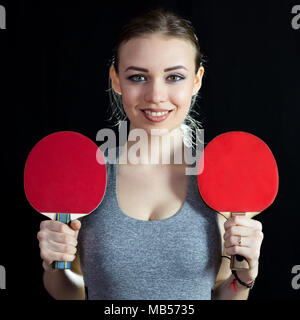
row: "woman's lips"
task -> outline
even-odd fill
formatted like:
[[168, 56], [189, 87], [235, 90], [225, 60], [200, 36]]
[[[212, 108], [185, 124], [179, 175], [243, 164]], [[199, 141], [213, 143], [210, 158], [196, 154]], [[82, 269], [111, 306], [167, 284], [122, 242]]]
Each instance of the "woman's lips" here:
[[[141, 110], [141, 111], [146, 119], [153, 122], [161, 122], [167, 119], [168, 118], [170, 114], [173, 110], [154, 109], [145, 109], [145, 110]], [[144, 111], [147, 110], [154, 112], [168, 112], [165, 114], [160, 116], [156, 116], [148, 114]]]

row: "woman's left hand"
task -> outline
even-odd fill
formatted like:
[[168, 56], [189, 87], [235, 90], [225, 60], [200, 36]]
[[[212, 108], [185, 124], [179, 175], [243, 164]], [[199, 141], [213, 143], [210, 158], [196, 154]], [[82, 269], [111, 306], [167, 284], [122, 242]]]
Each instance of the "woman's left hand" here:
[[257, 277], [260, 252], [261, 245], [263, 240], [262, 225], [259, 221], [246, 217], [242, 215], [235, 215], [230, 218], [224, 223], [224, 227], [225, 231], [224, 235], [226, 254], [231, 256], [237, 254], [243, 256], [247, 260], [249, 265], [249, 269], [237, 270], [238, 276], [243, 282], [248, 283], [252, 281]]

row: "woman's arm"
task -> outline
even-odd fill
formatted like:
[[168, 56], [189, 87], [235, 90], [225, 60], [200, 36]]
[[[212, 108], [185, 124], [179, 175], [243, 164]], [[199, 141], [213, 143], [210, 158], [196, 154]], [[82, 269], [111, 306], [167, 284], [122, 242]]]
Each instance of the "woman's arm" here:
[[[236, 287], [236, 291], [234, 291], [233, 286], [229, 284], [231, 284], [234, 279], [234, 277], [231, 272], [230, 267], [230, 259], [223, 258], [221, 266], [214, 289], [213, 294], [213, 300], [247, 300], [249, 293], [249, 289], [241, 285], [237, 282], [235, 282]], [[238, 274], [239, 277], [239, 271]]]
[[[219, 225], [224, 241], [224, 247], [223, 256], [228, 256], [236, 254], [240, 254], [246, 258], [250, 266], [250, 270], [238, 270], [237, 275], [243, 282], [248, 283], [254, 280], [258, 273], [258, 262], [261, 244], [263, 239], [262, 226], [260, 222], [241, 216], [236, 216], [227, 220], [223, 217], [219, 215]], [[232, 275], [230, 267], [230, 260], [226, 258], [222, 258], [222, 262], [216, 281], [214, 289], [213, 299], [220, 300], [248, 300], [249, 289], [235, 281], [234, 286], [232, 283], [235, 277]], [[242, 237], [242, 246], [238, 246], [238, 240], [241, 235]]]
[[55, 299], [60, 300], [85, 300], [85, 291], [83, 279], [82, 274], [80, 268], [80, 259], [77, 253], [76, 259], [71, 263], [71, 270], [61, 270], [45, 269], [43, 276], [43, 281], [45, 288], [50, 295]]

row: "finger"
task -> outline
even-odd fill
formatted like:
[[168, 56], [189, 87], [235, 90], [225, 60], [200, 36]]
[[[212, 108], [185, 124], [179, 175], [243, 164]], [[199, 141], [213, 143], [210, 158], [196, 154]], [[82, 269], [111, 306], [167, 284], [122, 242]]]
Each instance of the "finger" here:
[[227, 255], [231, 255], [232, 256], [237, 254], [243, 256], [249, 262], [250, 266], [251, 266], [257, 262], [259, 258], [260, 253], [259, 249], [255, 249], [246, 247], [237, 246], [233, 246], [225, 249], [225, 251]]
[[55, 243], [55, 242], [59, 243], [72, 245], [76, 247], [78, 242], [77, 241], [75, 237], [77, 235], [71, 236], [69, 234], [63, 233], [58, 232], [48, 231], [47, 236], [48, 242]]
[[63, 244], [55, 242], [49, 242], [47, 246], [47, 249], [51, 250], [55, 252], [58, 252], [70, 254], [75, 254], [77, 251], [76, 247], [72, 245], [67, 244]]
[[75, 231], [79, 230], [81, 227], [81, 222], [78, 220], [72, 220], [70, 224], [70, 227]]
[[254, 230], [252, 235], [248, 237], [234, 236], [228, 236], [224, 244], [225, 248], [233, 246], [239, 246], [253, 248], [260, 248], [263, 239], [263, 235], [262, 232], [255, 230]]
[[75, 255], [66, 253], [58, 252], [56, 252], [49, 250], [46, 249], [41, 251], [41, 257], [47, 264], [51, 264], [54, 261], [72, 261], [75, 259]]
[[242, 226], [236, 226], [234, 225], [229, 228], [224, 232], [224, 236], [223, 237], [225, 241], [230, 237], [233, 236], [238, 236], [247, 237], [252, 235], [254, 231], [252, 228], [250, 228]]
[[[253, 245], [253, 239], [249, 237], [245, 237], [237, 236], [233, 235], [235, 236], [231, 236], [227, 237], [227, 238], [224, 244], [225, 248], [228, 248], [234, 246], [252, 247]], [[241, 244], [240, 242], [241, 239]]]
[[234, 225], [244, 226], [250, 228], [257, 230], [262, 231], [262, 226], [261, 222], [258, 221], [250, 218], [243, 215], [237, 215], [230, 217], [224, 224], [224, 228], [225, 230], [229, 228]]
[[75, 237], [77, 240], [79, 232], [79, 231], [81, 227], [81, 222], [78, 220], [73, 220], [72, 222], [71, 220], [70, 226], [75, 232]]
[[44, 231], [42, 230], [38, 232], [37, 237], [39, 241], [40, 247], [42, 246], [40, 245], [47, 245], [47, 247], [49, 243], [60, 243], [67, 244], [71, 245], [75, 247], [77, 246], [78, 242], [76, 238], [76, 235], [72, 237], [67, 234], [60, 233], [49, 231]]
[[72, 236], [72, 235], [74, 236], [75, 235], [75, 231], [66, 224], [62, 223], [63, 222], [48, 220], [46, 220], [41, 222], [40, 229], [42, 230], [46, 229], [55, 232], [66, 233]]

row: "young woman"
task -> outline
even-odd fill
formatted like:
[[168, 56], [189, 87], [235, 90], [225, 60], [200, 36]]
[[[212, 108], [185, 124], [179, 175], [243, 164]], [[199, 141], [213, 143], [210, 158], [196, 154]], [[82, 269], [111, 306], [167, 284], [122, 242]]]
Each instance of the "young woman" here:
[[[128, 139], [125, 148], [117, 148], [118, 161], [114, 164], [108, 164], [108, 185], [102, 205], [81, 221], [75, 220], [68, 226], [56, 221], [43, 221], [38, 234], [44, 270], [44, 286], [55, 299], [175, 299], [247, 299], [250, 289], [244, 285], [254, 281], [258, 273], [258, 260], [263, 236], [261, 222], [237, 215], [227, 220], [213, 211], [204, 204], [197, 188], [196, 175], [186, 175], [186, 169], [189, 165], [184, 161], [180, 164], [174, 163], [174, 153], [192, 147], [187, 133], [196, 128], [197, 124], [191, 116], [197, 94], [201, 87], [204, 71], [201, 54], [197, 38], [190, 23], [172, 12], [156, 9], [137, 17], [124, 26], [117, 42], [114, 60], [110, 68], [110, 78], [112, 86], [114, 115], [120, 120], [128, 119], [130, 124], [129, 133], [141, 128], [146, 134], [146, 139], [140, 139], [139, 163], [132, 163], [129, 151], [134, 143]], [[236, 279], [229, 267], [230, 261], [224, 257], [239, 253], [249, 261], [250, 270], [238, 270]], [[72, 271], [54, 270], [50, 267], [54, 260], [72, 261]], [[172, 140], [171, 148], [164, 148], [163, 139]], [[172, 161], [168, 165], [161, 161], [167, 157]], [[153, 164], [153, 158], [159, 159], [158, 163]], [[74, 280], [75, 273], [80, 281]], [[115, 103], [119, 98], [121, 105]]]

